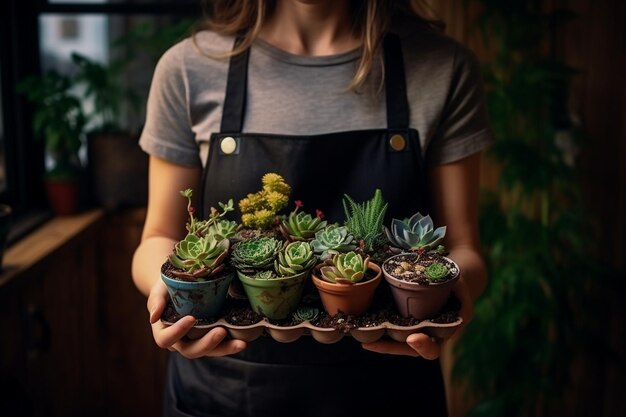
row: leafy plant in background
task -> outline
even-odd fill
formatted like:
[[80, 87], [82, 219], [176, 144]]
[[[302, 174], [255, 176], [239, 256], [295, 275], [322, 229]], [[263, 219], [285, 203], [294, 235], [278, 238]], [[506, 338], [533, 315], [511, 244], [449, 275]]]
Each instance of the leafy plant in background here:
[[36, 137], [44, 141], [46, 150], [52, 161], [52, 167], [46, 171], [49, 179], [74, 179], [79, 175], [80, 163], [78, 153], [82, 143], [82, 135], [86, 120], [81, 101], [75, 94], [71, 92], [72, 82], [70, 77], [60, 74], [53, 69], [41, 76], [31, 76], [24, 79], [17, 85], [16, 91], [25, 96], [27, 100], [34, 105], [33, 122], [33, 131]]
[[584, 215], [574, 155], [568, 153], [559, 138], [569, 138], [569, 150], [579, 136], [566, 111], [568, 83], [576, 72], [554, 57], [545, 56], [545, 47], [553, 31], [572, 18], [572, 13], [562, 10], [545, 13], [541, 2], [529, 0], [513, 2], [482, 0], [483, 13], [478, 22], [487, 47], [494, 55], [484, 66], [488, 104], [492, 125], [498, 140], [489, 152], [502, 170], [497, 191], [484, 197], [481, 214], [481, 238], [485, 248], [490, 280], [486, 293], [476, 302], [474, 318], [457, 347], [455, 375], [462, 377], [478, 402], [470, 416], [503, 416], [562, 415], [564, 392], [571, 380], [572, 363], [581, 354], [597, 347], [601, 338], [591, 324], [602, 316], [601, 305], [593, 301], [594, 288], [609, 285], [609, 280], [594, 261], [589, 219]]

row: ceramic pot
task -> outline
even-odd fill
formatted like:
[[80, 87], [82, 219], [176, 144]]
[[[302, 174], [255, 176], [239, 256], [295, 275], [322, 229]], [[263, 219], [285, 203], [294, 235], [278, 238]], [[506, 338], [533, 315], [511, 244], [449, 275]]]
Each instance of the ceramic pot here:
[[298, 275], [273, 279], [255, 279], [250, 277], [239, 271], [236, 272], [243, 286], [248, 299], [252, 308], [255, 312], [264, 316], [270, 319], [279, 320], [287, 318], [298, 306], [303, 292], [304, 286], [310, 271], [306, 271]]
[[341, 311], [346, 314], [351, 315], [361, 315], [365, 313], [371, 304], [375, 291], [381, 280], [381, 268], [373, 262], [369, 262], [369, 269], [375, 272], [376, 275], [366, 281], [362, 281], [352, 285], [338, 284], [329, 282], [321, 278], [320, 269], [324, 264], [318, 264], [314, 269], [312, 276], [313, 283], [317, 288], [321, 299], [325, 309], [329, 315], [334, 315]]
[[217, 316], [225, 301], [229, 285], [235, 275], [235, 271], [231, 271], [215, 279], [201, 282], [189, 282], [170, 278], [161, 273], [161, 278], [165, 283], [176, 312], [181, 315], [191, 315], [197, 319], [208, 319]]
[[[436, 317], [437, 315], [445, 305], [451, 293], [452, 288], [459, 277], [459, 270], [458, 265], [448, 258], [443, 258], [455, 266], [452, 271], [452, 277], [443, 282], [437, 283], [433, 282], [428, 285], [405, 281], [397, 278], [387, 272], [385, 267], [388, 262], [393, 259], [400, 256], [407, 256], [407, 254], [400, 254], [387, 259], [383, 265], [382, 269], [386, 280], [390, 285], [391, 291], [397, 308], [400, 314], [405, 317], [413, 317], [420, 320], [423, 320]], [[417, 256], [414, 253], [409, 255]]]

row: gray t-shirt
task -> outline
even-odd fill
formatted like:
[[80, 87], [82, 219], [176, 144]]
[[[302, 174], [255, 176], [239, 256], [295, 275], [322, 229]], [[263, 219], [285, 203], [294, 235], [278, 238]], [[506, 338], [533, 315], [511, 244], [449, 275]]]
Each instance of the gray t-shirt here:
[[[312, 135], [343, 131], [386, 128], [385, 94], [374, 87], [359, 94], [348, 90], [360, 53], [356, 50], [336, 55], [316, 57], [295, 55], [276, 48], [260, 39], [251, 46], [248, 74], [248, 91], [243, 132], [297, 135]], [[428, 165], [448, 163], [470, 155], [486, 147], [493, 140], [485, 109], [483, 88], [478, 64], [473, 54], [460, 44], [414, 21], [404, 21], [393, 28], [401, 37], [404, 56], [411, 126], [419, 132], [422, 149]], [[190, 38], [175, 45], [162, 56], [155, 70], [148, 102], [146, 123], [139, 144], [148, 153], [180, 165], [195, 166], [205, 161], [210, 136], [220, 128], [229, 60], [206, 55], [218, 55], [231, 50], [234, 39], [204, 30], [196, 35], [196, 46]]]

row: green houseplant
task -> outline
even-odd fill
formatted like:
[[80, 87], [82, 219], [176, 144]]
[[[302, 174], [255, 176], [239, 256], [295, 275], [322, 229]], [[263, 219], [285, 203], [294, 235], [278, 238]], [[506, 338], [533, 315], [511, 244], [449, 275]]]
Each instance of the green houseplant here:
[[391, 245], [402, 252], [387, 259], [383, 264], [382, 269], [386, 280], [389, 284], [398, 310], [403, 316], [416, 318], [422, 320], [436, 317], [446, 303], [451, 294], [453, 286], [460, 276], [458, 266], [451, 260], [443, 255], [445, 248], [439, 244], [445, 236], [446, 226], [435, 228], [431, 216], [424, 216], [418, 212], [408, 219], [402, 220], [392, 219], [391, 228], [384, 228], [387, 237]]
[[230, 247], [229, 237], [233, 235], [235, 227], [232, 222], [222, 219], [227, 213], [233, 210], [233, 204], [232, 200], [225, 204], [220, 204], [222, 211], [213, 210], [208, 220], [198, 220], [195, 216], [195, 211], [191, 205], [192, 190], [188, 189], [180, 192], [188, 201], [189, 222], [187, 224], [187, 234], [184, 239], [176, 243], [173, 252], [161, 268], [161, 278], [166, 284], [170, 298], [178, 314], [183, 315], [191, 315], [199, 319], [205, 319], [213, 317], [219, 312], [225, 301], [228, 288], [234, 276], [234, 270], [225, 263]]
[[31, 76], [24, 79], [17, 85], [17, 92], [24, 95], [26, 99], [34, 105], [33, 122], [33, 131], [36, 137], [44, 141], [48, 161], [46, 171], [46, 186], [50, 203], [55, 213], [59, 215], [71, 214], [77, 211], [79, 200], [79, 177], [82, 171], [79, 155], [87, 119], [84, 113], [80, 99], [72, 91], [73, 84], [72, 79], [53, 70], [51, 70], [40, 76]]
[[594, 258], [594, 248], [602, 249], [593, 232], [593, 219], [586, 215], [580, 189], [580, 170], [576, 153], [568, 150], [579, 147], [580, 132], [570, 118], [567, 103], [570, 80], [577, 73], [559, 58], [552, 43], [560, 29], [573, 15], [565, 9], [551, 9], [541, 2], [530, 1], [504, 2], [481, 0], [482, 13], [476, 22], [482, 34], [488, 55], [483, 67], [490, 118], [498, 141], [489, 151], [490, 160], [500, 168], [497, 189], [482, 195], [480, 230], [490, 277], [488, 288], [475, 305], [474, 317], [456, 348], [455, 372], [476, 402], [470, 416], [489, 416], [574, 415], [574, 410], [567, 409], [567, 395], [573, 384], [573, 365], [577, 359], [592, 356], [611, 356], [602, 343], [606, 339], [598, 322], [606, 313], [597, 295], [613, 286], [607, 268], [600, 268]]
[[[297, 308], [310, 271], [317, 259], [309, 244], [301, 239], [295, 239], [291, 242], [282, 239], [281, 234], [276, 232], [276, 225], [282, 223], [278, 214], [287, 204], [291, 188], [279, 174], [267, 173], [262, 178], [262, 190], [249, 194], [238, 203], [242, 214], [242, 223], [253, 230], [247, 230], [237, 234], [241, 241], [234, 246], [231, 257], [231, 263], [236, 268], [239, 279], [242, 284], [253, 311], [269, 318], [279, 320], [287, 318]], [[302, 222], [297, 230], [291, 229], [292, 234], [301, 238], [306, 228]]]
[[312, 276], [313, 282], [317, 288], [325, 310], [331, 315], [341, 312], [350, 315], [363, 315], [371, 305], [376, 290], [381, 280], [381, 270], [379, 266], [369, 260], [369, 256], [364, 257], [355, 251], [344, 253], [337, 253], [331, 258], [317, 265]]

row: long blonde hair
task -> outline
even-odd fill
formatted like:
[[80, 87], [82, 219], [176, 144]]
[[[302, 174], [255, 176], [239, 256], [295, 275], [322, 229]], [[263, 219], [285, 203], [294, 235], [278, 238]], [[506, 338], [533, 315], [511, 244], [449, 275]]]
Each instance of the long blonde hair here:
[[[361, 38], [360, 58], [349, 88], [356, 91], [364, 86], [372, 70], [384, 33], [387, 29], [391, 18], [395, 13], [412, 14], [428, 24], [433, 28], [441, 30], [444, 26], [442, 22], [436, 18], [432, 9], [422, 0], [350, 0], [353, 32]], [[224, 56], [236, 55], [250, 47], [259, 34], [267, 18], [274, 10], [276, 0], [210, 0], [205, 2], [205, 18], [194, 33], [194, 43], [197, 47], [195, 33], [200, 30], [208, 29], [224, 35], [238, 35], [242, 36], [242, 41], [235, 49]]]

